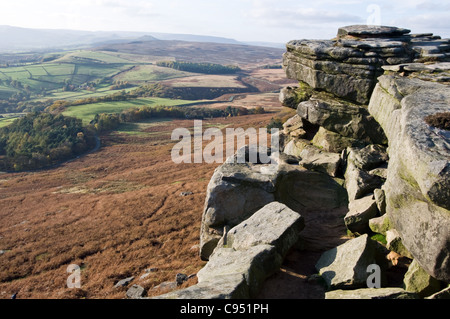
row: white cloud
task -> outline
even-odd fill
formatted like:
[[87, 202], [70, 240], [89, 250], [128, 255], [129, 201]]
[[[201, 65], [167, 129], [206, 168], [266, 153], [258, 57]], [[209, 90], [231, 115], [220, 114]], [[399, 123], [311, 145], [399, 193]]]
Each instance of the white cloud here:
[[360, 16], [337, 10], [328, 10], [320, 8], [310, 7], [303, 5], [296, 5], [291, 7], [285, 6], [274, 6], [272, 2], [261, 0], [255, 0], [253, 3], [253, 8], [247, 15], [247, 17], [260, 24], [271, 26], [286, 27], [300, 27], [320, 25], [330, 23], [330, 24], [341, 23], [360, 23], [364, 21]]
[[399, 25], [403, 25], [411, 29], [413, 33], [426, 33], [431, 32], [437, 35], [444, 37], [450, 37], [450, 30], [448, 20], [448, 14], [444, 13], [426, 13], [424, 14], [420, 14], [408, 17], [399, 18], [392, 20], [392, 23]]
[[263, 9], [255, 10], [249, 15], [254, 19], [262, 21], [268, 20], [276, 24], [282, 25], [288, 22], [296, 24], [297, 23], [309, 22], [316, 23], [339, 22], [350, 22], [348, 21], [362, 22], [362, 17], [341, 12], [321, 10], [310, 8], [299, 8], [295, 10], [281, 9], [271, 10]]
[[294, 0], [168, 0], [161, 1], [151, 0], [28, 0], [11, 1], [2, 0], [0, 12], [0, 24], [40, 28], [66, 28], [86, 30], [116, 30], [206, 34], [224, 36], [244, 40], [284, 42], [288, 39], [299, 38], [329, 38], [336, 35], [337, 28], [344, 25], [365, 23], [370, 14], [366, 10], [370, 4], [380, 5], [381, 24], [410, 28], [414, 32], [431, 32], [445, 36], [450, 36], [450, 20], [448, 16], [450, 5], [449, 1], [427, 0]]
[[429, 0], [421, 3], [416, 6], [418, 8], [416, 9], [431, 11], [436, 11], [440, 12], [445, 11], [450, 11], [450, 3], [445, 3], [442, 1], [429, 1]]

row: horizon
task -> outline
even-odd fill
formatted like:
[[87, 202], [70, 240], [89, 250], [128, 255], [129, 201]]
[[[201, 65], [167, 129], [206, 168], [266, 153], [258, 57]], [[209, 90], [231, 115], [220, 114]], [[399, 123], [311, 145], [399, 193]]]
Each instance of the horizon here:
[[65, 0], [61, 1], [51, 0], [39, 1], [24, 0], [19, 2], [8, 2], [2, 5], [0, 16], [3, 25], [34, 29], [65, 30], [96, 32], [127, 32], [184, 34], [210, 36], [226, 38], [242, 42], [260, 42], [285, 43], [291, 40], [304, 38], [313, 39], [328, 39], [334, 37], [339, 27], [357, 24], [375, 24], [400, 27], [410, 29], [412, 33], [433, 33], [444, 38], [450, 37], [450, 21], [446, 18], [450, 13], [450, 5], [431, 0], [390, 1], [318, 0], [313, 3], [304, 1], [284, 0], [275, 1], [269, 0], [239, 0], [217, 1], [213, 3], [202, 0], [183, 1], [179, 0], [169, 0], [162, 3], [152, 0], [141, 0], [131, 3], [124, 0]]

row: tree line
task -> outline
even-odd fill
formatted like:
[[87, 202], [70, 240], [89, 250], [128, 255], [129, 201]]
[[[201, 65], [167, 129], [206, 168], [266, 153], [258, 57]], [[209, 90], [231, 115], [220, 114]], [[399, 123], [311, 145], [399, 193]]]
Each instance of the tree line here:
[[241, 107], [234, 107], [228, 106], [222, 109], [204, 108], [169, 106], [158, 106], [154, 107], [146, 106], [138, 108], [131, 108], [118, 113], [107, 113], [97, 114], [94, 119], [90, 124], [94, 126], [95, 130], [100, 133], [116, 129], [121, 123], [137, 122], [150, 119], [166, 118], [187, 119], [200, 119], [224, 117], [231, 117], [255, 114], [262, 114], [266, 111], [261, 107], [257, 107], [253, 109], [248, 109]]
[[220, 64], [206, 63], [183, 62], [181, 61], [161, 61], [156, 63], [157, 67], [158, 66], [166, 67], [182, 71], [197, 73], [208, 74], [234, 74], [242, 70], [237, 66], [229, 65], [225, 66]]
[[78, 119], [61, 115], [55, 115], [48, 113], [33, 112], [15, 121], [10, 125], [0, 129], [0, 170], [7, 171], [16, 171], [40, 168], [50, 166], [62, 161], [67, 160], [83, 153], [94, 147], [96, 143], [95, 132], [91, 127], [82, 127], [82, 121]]
[[264, 108], [247, 109], [242, 107], [234, 107], [228, 106], [222, 109], [166, 106], [159, 106], [153, 107], [146, 106], [138, 108], [131, 108], [118, 113], [109, 114], [105, 113], [99, 114], [86, 126], [82, 126], [82, 120], [76, 118], [45, 112], [32, 112], [17, 120], [8, 126], [0, 128], [0, 171], [17, 171], [38, 169], [51, 166], [82, 154], [95, 147], [96, 143], [96, 135], [116, 129], [122, 123], [138, 122], [149, 119], [167, 118], [188, 119], [198, 119], [240, 116], [244, 115], [265, 113]]

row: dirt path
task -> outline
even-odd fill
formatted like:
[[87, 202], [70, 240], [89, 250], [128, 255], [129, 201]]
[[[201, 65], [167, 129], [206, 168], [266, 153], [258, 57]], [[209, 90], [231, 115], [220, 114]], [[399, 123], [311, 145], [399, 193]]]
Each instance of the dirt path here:
[[301, 233], [301, 240], [298, 248], [293, 249], [286, 257], [281, 269], [267, 280], [257, 298], [264, 299], [324, 299], [326, 289], [324, 285], [316, 280], [310, 279], [312, 275], [317, 274], [315, 267], [317, 261], [323, 252], [339, 245], [349, 239], [346, 235], [346, 230], [343, 218], [347, 211], [346, 206], [332, 211], [312, 212], [303, 215], [305, 219], [305, 228]]

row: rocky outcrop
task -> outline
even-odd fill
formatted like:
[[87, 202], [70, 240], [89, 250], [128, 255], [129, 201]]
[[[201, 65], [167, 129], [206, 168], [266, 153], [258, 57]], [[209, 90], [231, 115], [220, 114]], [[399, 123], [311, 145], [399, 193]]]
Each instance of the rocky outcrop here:
[[[374, 191], [382, 186], [385, 179], [376, 174], [371, 173], [371, 169], [377, 166], [382, 166], [387, 162], [381, 161], [379, 163], [378, 159], [384, 157], [381, 155], [367, 155], [367, 148], [371, 149], [374, 146], [370, 145], [367, 147], [362, 149], [352, 148], [348, 148], [346, 153], [347, 155], [347, 165], [344, 176], [345, 178], [345, 186], [347, 190], [350, 202], [351, 201], [359, 199], [373, 193]], [[375, 159], [377, 160], [367, 161], [367, 157], [377, 158]], [[362, 159], [366, 156], [366, 160]]]
[[449, 112], [450, 96], [448, 85], [423, 80], [413, 77], [404, 77], [397, 74], [388, 74], [380, 77], [369, 105], [369, 111], [382, 126], [389, 140], [389, 159], [388, 175], [384, 188], [386, 199], [386, 211], [394, 227], [398, 232], [405, 247], [425, 270], [435, 278], [449, 282], [450, 276], [450, 132], [430, 126], [424, 121], [425, 117], [441, 112]]
[[287, 45], [287, 51], [284, 56], [283, 64], [288, 78], [295, 79], [306, 83], [315, 89], [324, 90], [342, 98], [362, 104], [368, 104], [377, 79], [383, 72], [381, 65], [395, 65], [414, 61], [439, 60], [444, 61], [449, 59], [450, 41], [441, 39], [430, 34], [421, 34], [411, 35], [409, 30], [401, 28], [389, 27], [348, 26], [339, 29], [337, 38], [333, 40], [298, 40], [290, 41]]
[[[327, 299], [355, 298], [367, 299], [442, 298], [448, 295], [450, 274], [450, 131], [432, 125], [426, 119], [450, 112], [450, 62], [450, 41], [431, 34], [411, 34], [408, 29], [379, 26], [348, 26], [339, 29], [334, 40], [297, 40], [289, 42], [283, 58], [283, 65], [288, 77], [299, 81], [299, 86], [281, 90], [280, 103], [297, 109], [297, 114], [285, 123], [280, 137], [283, 152], [269, 164], [260, 159], [275, 155], [258, 150], [254, 160], [249, 160], [251, 146], [240, 150], [216, 170], [208, 186], [202, 220], [200, 239], [200, 255], [208, 264], [197, 273], [198, 285], [163, 295], [157, 298], [244, 298], [255, 297], [266, 279], [280, 268], [286, 255], [293, 249], [308, 249], [323, 252], [315, 265], [317, 271], [328, 287]], [[326, 228], [335, 228], [341, 233], [341, 226], [347, 229], [350, 238], [326, 248], [317, 237]], [[410, 266], [403, 283], [392, 286], [386, 274], [393, 268]], [[374, 266], [379, 267], [381, 289], [367, 288], [370, 271]], [[326, 223], [331, 218], [338, 218], [340, 223]], [[237, 158], [243, 154], [246, 160], [238, 163]]]
[[303, 121], [301, 117], [297, 115], [287, 120], [283, 125], [283, 135], [292, 138], [296, 139], [298, 138], [302, 138], [306, 136], [306, 132], [303, 128]]
[[202, 225], [200, 241], [201, 251], [201, 257], [206, 260], [213, 251], [222, 235], [225, 227], [232, 227], [238, 224], [250, 216], [265, 205], [275, 200], [274, 196], [276, 179], [278, 174], [276, 167], [269, 165], [260, 165], [248, 163], [242, 164], [230, 163], [226, 163], [216, 169], [208, 185], [204, 212], [202, 219]]
[[327, 174], [306, 169], [298, 165], [298, 159], [291, 159], [287, 158], [288, 162], [284, 161], [282, 156], [276, 164], [237, 163], [234, 156], [217, 168], [208, 186], [202, 222], [200, 241], [201, 258], [208, 260], [210, 255], [214, 250], [225, 231], [237, 225], [248, 218], [259, 209], [270, 202], [277, 201], [285, 204], [290, 208], [299, 213], [319, 210], [336, 208], [346, 204], [347, 200], [345, 191], [340, 184]]
[[[301, 118], [303, 131], [301, 137], [295, 135], [295, 130], [290, 131], [284, 151], [299, 158], [299, 164], [308, 164], [309, 151], [314, 146], [319, 147], [326, 156], [330, 152], [340, 156], [341, 168], [334, 176], [343, 178], [349, 201], [349, 210], [344, 218], [347, 229], [359, 238], [368, 234], [379, 233], [386, 248], [399, 256], [405, 256], [419, 265], [432, 279], [448, 283], [450, 279], [450, 135], [444, 124], [440, 126], [431, 123], [445, 123], [435, 118], [450, 113], [449, 85], [450, 79], [450, 45], [450, 40], [427, 34], [410, 34], [409, 30], [391, 27], [348, 26], [338, 30], [338, 38], [331, 40], [297, 40], [288, 42], [283, 64], [288, 77], [308, 84], [313, 90], [310, 99], [299, 103], [297, 107], [297, 116]], [[339, 287], [339, 277], [347, 271], [348, 275], [341, 283], [356, 281], [344, 266], [339, 272], [319, 264], [318, 271], [324, 274], [329, 287]], [[347, 254], [345, 258], [337, 257], [337, 251], [329, 251], [321, 258], [334, 267], [340, 263], [344, 265], [364, 254], [356, 253], [357, 257]], [[317, 158], [319, 165], [307, 167], [331, 174], [331, 170]], [[333, 272], [332, 280], [326, 276]], [[430, 117], [435, 119], [427, 122]]]

